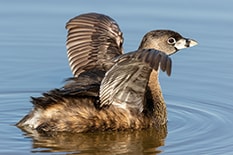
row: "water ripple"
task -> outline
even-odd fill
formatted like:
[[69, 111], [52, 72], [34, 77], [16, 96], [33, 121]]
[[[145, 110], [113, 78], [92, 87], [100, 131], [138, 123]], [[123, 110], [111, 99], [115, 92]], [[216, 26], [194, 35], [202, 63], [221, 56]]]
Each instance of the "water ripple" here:
[[[169, 102], [168, 107], [169, 119], [168, 126], [169, 130], [168, 136], [166, 140], [168, 142], [165, 147], [166, 152], [174, 153], [177, 152], [184, 154], [187, 153], [201, 152], [210, 153], [216, 153], [222, 149], [218, 148], [224, 148], [225, 152], [226, 150], [232, 148], [227, 144], [233, 140], [233, 134], [231, 130], [233, 123], [230, 119], [232, 116], [232, 112], [233, 108], [224, 103], [213, 101], [204, 102], [202, 101], [191, 99], [182, 99], [182, 103], [175, 103]], [[183, 147], [177, 147], [181, 145]]]

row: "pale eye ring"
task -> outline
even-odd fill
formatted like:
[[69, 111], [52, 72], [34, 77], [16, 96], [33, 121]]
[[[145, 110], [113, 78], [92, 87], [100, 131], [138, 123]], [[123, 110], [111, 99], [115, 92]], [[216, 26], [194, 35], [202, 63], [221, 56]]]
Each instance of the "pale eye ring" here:
[[175, 44], [176, 43], [176, 39], [172, 37], [171, 37], [167, 40], [168, 44]]

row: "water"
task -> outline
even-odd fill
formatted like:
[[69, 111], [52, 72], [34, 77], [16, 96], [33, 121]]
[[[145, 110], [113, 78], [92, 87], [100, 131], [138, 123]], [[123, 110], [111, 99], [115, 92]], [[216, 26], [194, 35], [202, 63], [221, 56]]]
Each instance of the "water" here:
[[[175, 154], [183, 155], [190, 154], [233, 154], [233, 136], [232, 107], [233, 95], [232, 91], [233, 85], [233, 60], [232, 34], [233, 18], [232, 1], [228, 0], [214, 2], [209, 0], [205, 1], [200, 0], [192, 1], [154, 1], [150, 0], [142, 1], [98, 1], [94, 2], [90, 0], [82, 1], [72, 0], [68, 2], [54, 1], [35, 1], [24, 0], [20, 1], [1, 1], [0, 10], [0, 45], [1, 49], [0, 56], [0, 81], [1, 85], [0, 90], [0, 154], [32, 154], [36, 153], [61, 154]], [[62, 87], [64, 79], [72, 75], [67, 61], [65, 44], [66, 36], [65, 23], [72, 17], [84, 12], [97, 12], [104, 13], [112, 17], [119, 23], [125, 39], [124, 50], [128, 51], [136, 49], [143, 35], [149, 30], [165, 28], [176, 30], [185, 36], [194, 38], [199, 41], [199, 46], [182, 51], [172, 56], [173, 62], [173, 72], [171, 77], [161, 74], [160, 79], [168, 110], [168, 133], [157, 133], [154, 129], [131, 132], [114, 132], [79, 134], [75, 135], [63, 134], [56, 137], [49, 137], [26, 134], [13, 125], [33, 107], [30, 103], [30, 96], [39, 96], [43, 92], [55, 88]]]

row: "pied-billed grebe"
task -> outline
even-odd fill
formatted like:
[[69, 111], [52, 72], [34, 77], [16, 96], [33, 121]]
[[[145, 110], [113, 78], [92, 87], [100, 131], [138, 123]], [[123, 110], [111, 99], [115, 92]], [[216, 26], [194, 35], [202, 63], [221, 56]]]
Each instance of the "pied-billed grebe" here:
[[168, 56], [181, 49], [197, 45], [196, 41], [182, 37], [179, 33], [169, 30], [154, 30], [147, 33], [142, 40], [138, 50], [124, 54], [122, 49], [123, 37], [119, 27], [113, 19], [105, 15], [96, 13], [88, 13], [77, 16], [69, 21], [66, 26], [68, 30], [67, 42], [68, 58], [74, 77], [69, 79], [66, 85], [60, 89], [55, 89], [43, 94], [43, 97], [32, 98], [34, 109], [20, 121], [16, 125], [21, 128], [28, 128], [42, 132], [58, 132], [62, 131], [73, 132], [79, 132], [113, 130], [140, 129], [152, 127], [166, 126], [167, 118], [166, 106], [162, 94], [158, 79], [159, 68], [164, 71], [169, 75], [171, 74], [171, 60]]

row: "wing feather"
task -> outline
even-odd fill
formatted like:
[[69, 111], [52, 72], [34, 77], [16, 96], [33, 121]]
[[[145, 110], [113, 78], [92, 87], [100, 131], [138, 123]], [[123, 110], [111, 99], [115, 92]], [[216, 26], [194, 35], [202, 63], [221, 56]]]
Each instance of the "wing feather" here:
[[112, 59], [122, 54], [123, 52], [122, 46], [123, 42], [123, 38], [122, 33], [117, 23], [111, 18], [105, 15], [100, 14], [96, 13], [90, 13], [86, 14], [82, 14], [72, 19], [67, 23], [66, 27], [68, 31], [66, 46], [67, 46], [67, 53], [71, 69], [75, 77], [79, 76], [79, 74], [83, 72], [94, 68], [106, 71], [113, 65]]
[[168, 55], [162, 52], [156, 50], [150, 49], [142, 49], [122, 55], [115, 59], [115, 65], [106, 73], [104, 78], [102, 81], [100, 88], [100, 107], [108, 106], [111, 105], [115, 105], [119, 106], [123, 108], [130, 107], [136, 109], [140, 112], [142, 112], [145, 98], [146, 89], [152, 69], [158, 70], [159, 65], [162, 71], [167, 71], [167, 73], [171, 73], [171, 60]]

